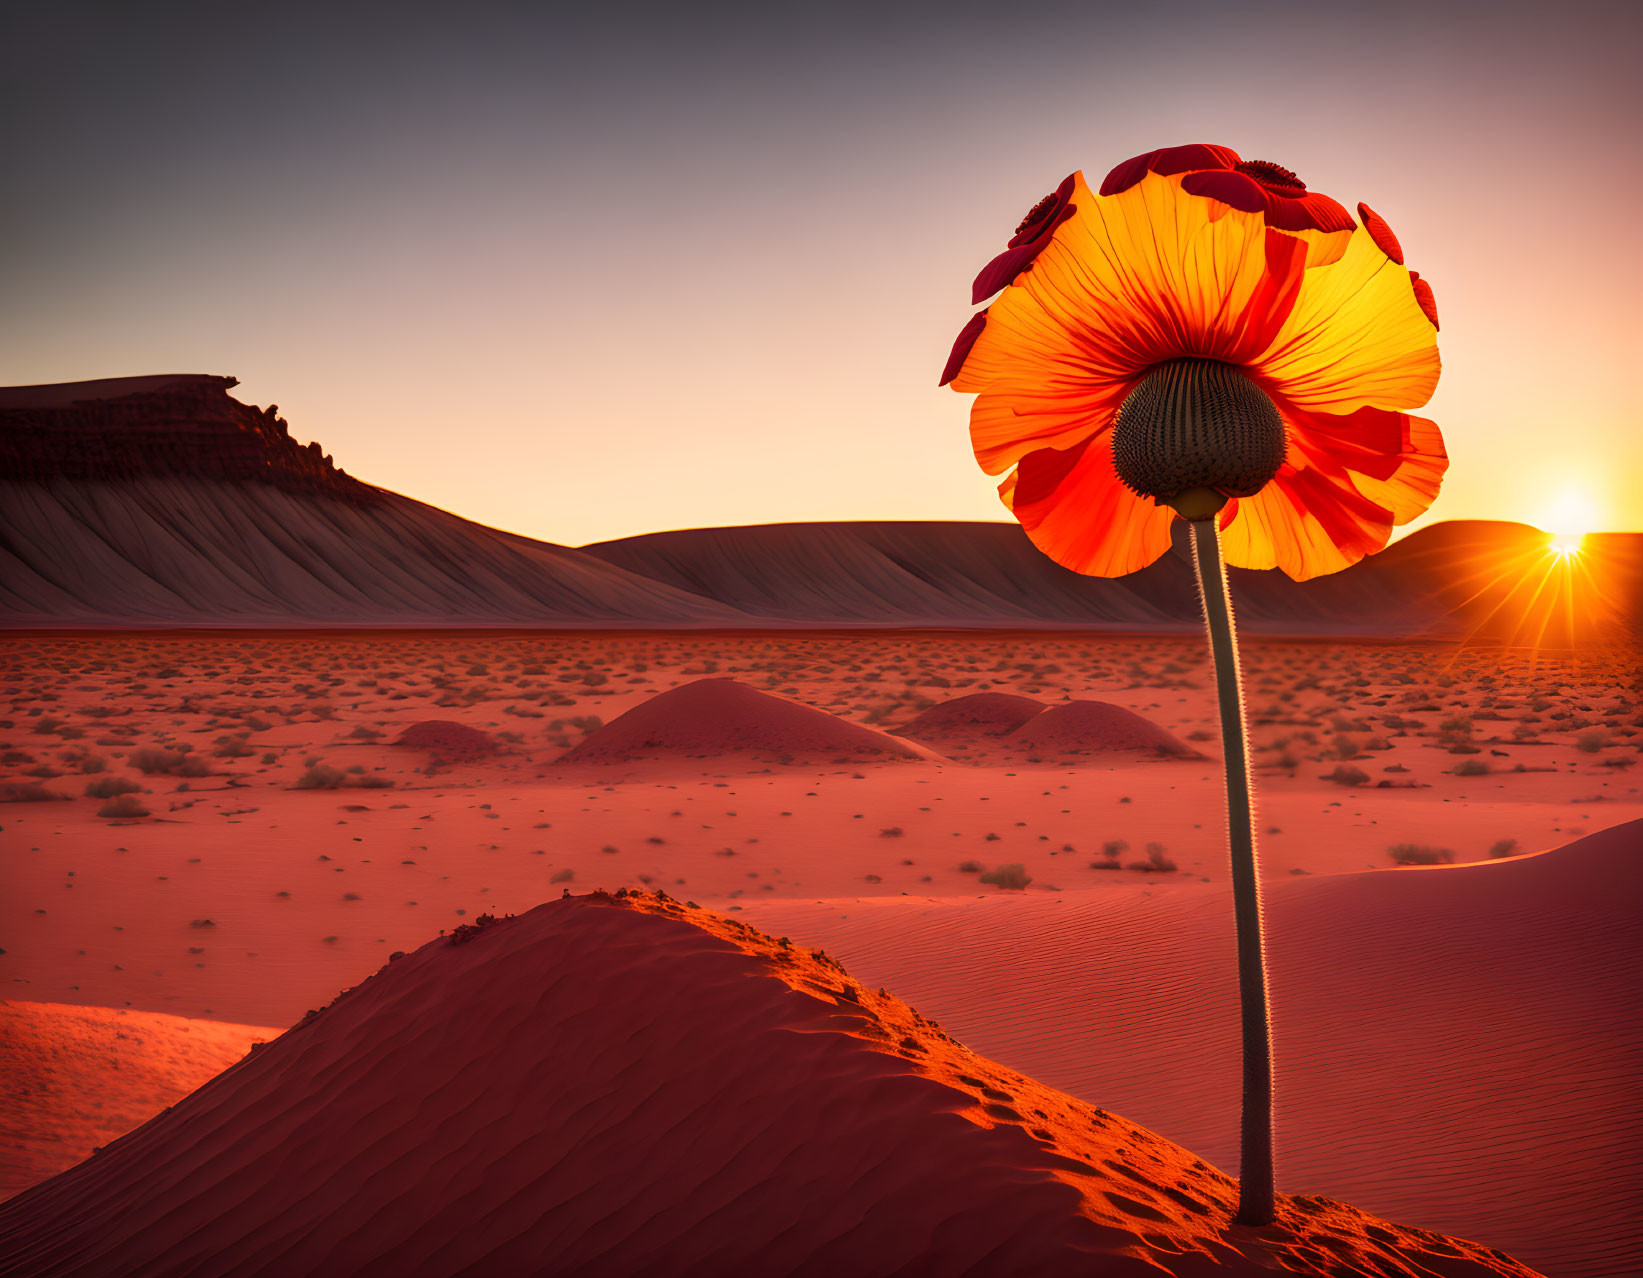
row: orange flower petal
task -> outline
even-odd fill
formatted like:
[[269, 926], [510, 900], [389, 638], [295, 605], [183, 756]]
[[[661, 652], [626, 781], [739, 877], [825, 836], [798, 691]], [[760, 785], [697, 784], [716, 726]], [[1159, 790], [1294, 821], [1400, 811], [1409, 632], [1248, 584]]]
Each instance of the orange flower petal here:
[[1331, 476], [1315, 466], [1295, 467], [1288, 463], [1257, 496], [1230, 501], [1220, 516], [1223, 552], [1227, 562], [1239, 567], [1261, 569], [1277, 567], [1297, 581], [1341, 570], [1385, 546], [1392, 528], [1392, 513], [1360, 493], [1345, 475]]
[[1000, 487], [1000, 495], [1039, 549], [1064, 567], [1090, 576], [1122, 577], [1155, 561], [1171, 546], [1170, 527], [1175, 512], [1131, 492], [1118, 478], [1113, 466], [1110, 435], [1104, 434], [1065, 450], [1044, 449], [1026, 455], [1018, 468]]
[[1284, 410], [1297, 447], [1315, 454], [1325, 449], [1335, 463], [1349, 473], [1355, 487], [1369, 500], [1391, 512], [1393, 524], [1402, 525], [1424, 513], [1436, 498], [1449, 463], [1439, 427], [1427, 418], [1367, 408], [1343, 417], [1298, 412], [1292, 409]]
[[1068, 445], [1073, 413], [1093, 414], [1116, 406], [1150, 366], [1186, 353], [1241, 364], [1272, 345], [1303, 283], [1309, 242], [1266, 228], [1261, 217], [1183, 193], [1177, 180], [1150, 174], [1119, 195], [1096, 199], [1077, 176], [1071, 214], [1030, 267], [988, 307], [988, 319], [952, 381], [955, 391], [983, 393], [971, 417], [978, 458], [990, 473], [1000, 473], [1037, 448]]
[[1060, 391], [1051, 386], [1008, 383], [995, 384], [976, 398], [970, 414], [971, 443], [978, 462], [987, 474], [1001, 474], [1033, 451], [1049, 448], [1068, 449], [1109, 428], [1134, 381]]
[[1408, 271], [1389, 258], [1366, 228], [1354, 232], [1342, 257], [1331, 265], [1308, 266], [1294, 305], [1272, 345], [1253, 360], [1249, 370], [1270, 394], [1310, 410], [1343, 415], [1365, 406], [1407, 410], [1425, 404], [1435, 388], [1441, 367], [1433, 326], [1417, 302]]

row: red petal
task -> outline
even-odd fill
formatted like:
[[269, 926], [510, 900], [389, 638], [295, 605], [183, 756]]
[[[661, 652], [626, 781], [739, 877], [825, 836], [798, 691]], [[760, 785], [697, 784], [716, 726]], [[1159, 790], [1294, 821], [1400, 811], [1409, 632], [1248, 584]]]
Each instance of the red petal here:
[[972, 285], [972, 304], [978, 304], [1011, 284], [1051, 242], [1053, 230], [1076, 211], [1076, 205], [1066, 204], [1032, 241], [1006, 250], [991, 261], [979, 272]]
[[1329, 197], [1314, 192], [1295, 198], [1278, 195], [1247, 175], [1229, 170], [1206, 170], [1188, 174], [1183, 180], [1183, 189], [1193, 194], [1217, 200], [1241, 211], [1263, 213], [1269, 226], [1287, 231], [1318, 230], [1327, 232], [1355, 229], [1356, 223], [1341, 205]]
[[945, 386], [959, 374], [965, 361], [984, 328], [986, 323], [986, 311], [984, 310], [973, 315], [957, 336], [938, 385]]
[[1357, 206], [1360, 218], [1375, 243], [1388, 258], [1400, 265], [1404, 264], [1403, 252], [1399, 241], [1386, 221], [1361, 201]]
[[1111, 170], [1103, 182], [1099, 192], [1103, 196], [1117, 194], [1137, 184], [1150, 171], [1165, 175], [1204, 169], [1230, 169], [1240, 161], [1239, 155], [1229, 148], [1205, 144], [1190, 144], [1155, 150], [1125, 161]]
[[1410, 277], [1416, 301], [1435, 329], [1440, 329], [1438, 314], [1433, 292], [1429, 284], [1421, 278], [1418, 272], [1410, 271]]
[[1007, 247], [1014, 248], [1030, 243], [1049, 233], [1064, 217], [1063, 211], [1075, 187], [1077, 174], [1073, 173], [1063, 180], [1050, 198], [1052, 202], [1046, 213], [1033, 223], [1020, 229], [1008, 242]]

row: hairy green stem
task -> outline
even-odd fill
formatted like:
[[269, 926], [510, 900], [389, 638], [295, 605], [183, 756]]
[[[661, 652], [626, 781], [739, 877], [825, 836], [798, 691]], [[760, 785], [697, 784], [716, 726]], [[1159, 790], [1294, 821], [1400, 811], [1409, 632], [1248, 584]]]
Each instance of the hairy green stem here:
[[1230, 853], [1236, 929], [1243, 1049], [1239, 1224], [1268, 1225], [1274, 1218], [1273, 1111], [1272, 1059], [1260, 895], [1251, 807], [1252, 796], [1235, 625], [1215, 519], [1191, 522], [1194, 559], [1215, 670], [1225, 766]]

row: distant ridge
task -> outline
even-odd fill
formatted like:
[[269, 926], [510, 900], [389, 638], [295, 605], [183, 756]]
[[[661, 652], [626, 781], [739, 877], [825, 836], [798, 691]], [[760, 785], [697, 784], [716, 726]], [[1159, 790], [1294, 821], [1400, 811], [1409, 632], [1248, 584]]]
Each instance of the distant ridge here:
[[[1182, 525], [1174, 548], [1154, 565], [1120, 580], [1085, 578], [1049, 561], [1012, 522], [839, 522], [696, 529], [634, 537], [571, 549], [488, 528], [351, 477], [316, 443], [298, 444], [274, 406], [259, 410], [231, 398], [234, 377], [175, 374], [0, 389], [0, 625], [15, 627], [183, 627], [876, 628], [1037, 629], [1132, 633], [1196, 632], [1201, 622]], [[1555, 646], [1643, 634], [1643, 533], [1593, 536], [1579, 566], [1593, 584], [1590, 607], [1547, 609], [1548, 623], [1524, 630], [1518, 600], [1544, 597], [1547, 534], [1517, 523], [1436, 524], [1339, 574], [1297, 584], [1275, 572], [1231, 571], [1236, 607], [1246, 633], [1291, 636], [1479, 638]]]
[[347, 476], [316, 443], [299, 446], [273, 408], [251, 408], [231, 398], [232, 376], [176, 375], [0, 389], [0, 625], [41, 627], [533, 626], [538, 627], [707, 626], [745, 623], [736, 610], [626, 573], [589, 555], [485, 527]]
[[[1016, 523], [887, 522], [783, 524], [684, 530], [595, 543], [581, 549], [618, 567], [759, 617], [808, 624], [930, 627], [1071, 628], [1150, 633], [1197, 631], [1202, 624], [1184, 523], [1177, 522], [1175, 544], [1158, 562], [1124, 578], [1090, 579], [1063, 568], [1039, 553]], [[1522, 606], [1548, 574], [1547, 534], [1528, 525], [1487, 521], [1460, 521], [1429, 526], [1340, 573], [1298, 583], [1275, 571], [1229, 570], [1240, 625], [1246, 632], [1298, 636], [1480, 638], [1554, 645], [1643, 634], [1643, 534], [1589, 535], [1578, 572], [1601, 588], [1591, 592], [1585, 611], [1548, 609], [1547, 626], [1521, 634]]]
[[261, 410], [240, 403], [227, 393], [239, 383], [233, 377], [196, 374], [180, 374], [0, 388], [0, 472], [6, 479], [37, 480], [71, 479], [122, 480], [147, 475], [179, 475], [267, 483], [286, 490], [368, 504], [380, 500], [381, 491], [339, 472], [317, 442], [299, 446], [273, 405]]

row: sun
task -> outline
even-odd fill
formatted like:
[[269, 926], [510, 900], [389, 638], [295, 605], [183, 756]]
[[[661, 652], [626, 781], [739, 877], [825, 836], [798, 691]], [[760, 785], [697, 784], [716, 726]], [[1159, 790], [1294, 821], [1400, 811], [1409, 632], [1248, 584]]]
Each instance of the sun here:
[[1570, 558], [1580, 554], [1585, 537], [1585, 532], [1569, 531], [1558, 531], [1553, 533], [1547, 548], [1552, 553], [1561, 558]]
[[1555, 502], [1546, 507], [1538, 522], [1540, 527], [1551, 535], [1546, 550], [1561, 559], [1571, 559], [1580, 554], [1586, 535], [1594, 526], [1598, 526], [1600, 517], [1597, 506], [1587, 491], [1571, 488], [1560, 494]]

